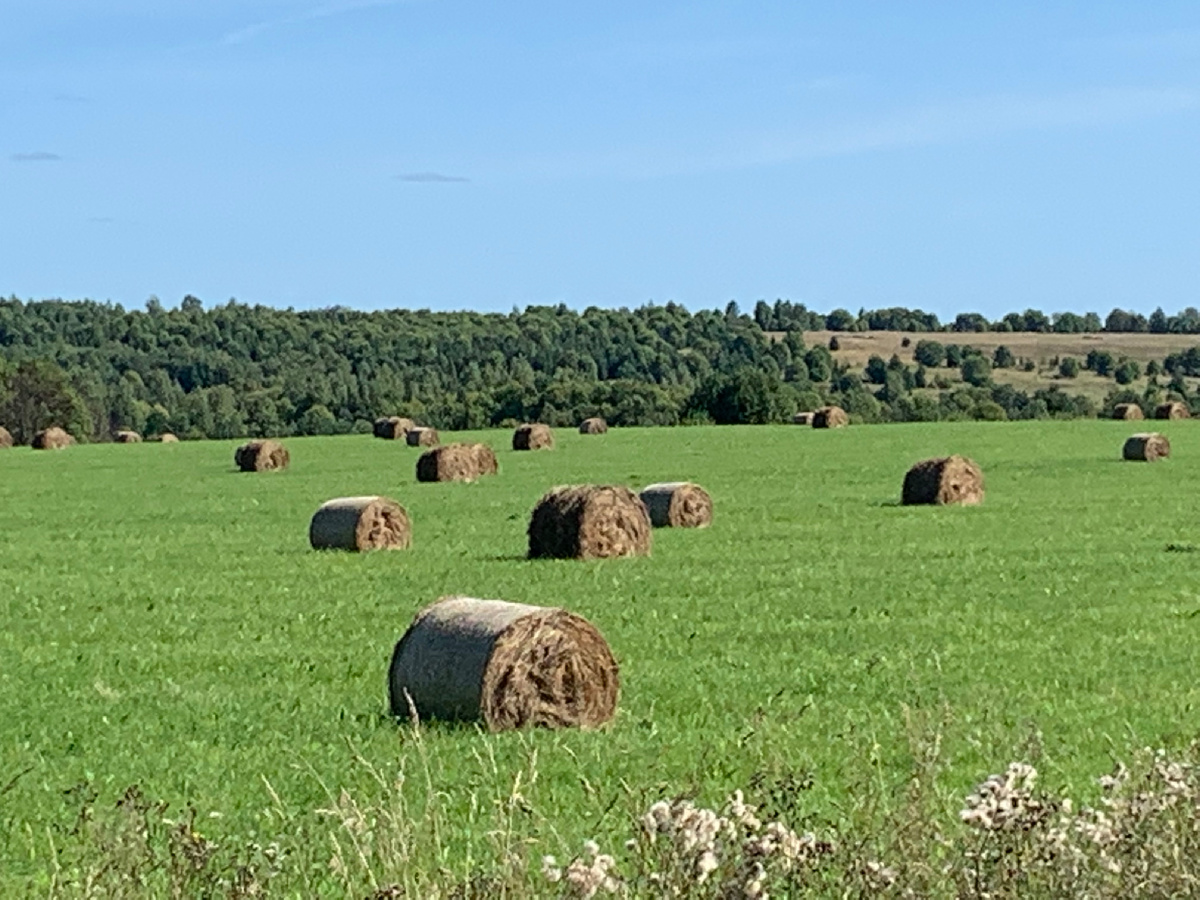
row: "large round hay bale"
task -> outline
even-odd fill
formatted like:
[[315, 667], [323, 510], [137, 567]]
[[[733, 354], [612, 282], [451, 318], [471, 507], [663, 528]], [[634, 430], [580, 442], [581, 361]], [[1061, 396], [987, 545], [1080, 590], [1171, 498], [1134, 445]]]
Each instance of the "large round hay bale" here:
[[34, 449], [53, 450], [62, 449], [75, 443], [74, 437], [60, 427], [53, 426], [35, 433], [31, 445]]
[[906, 473], [902, 491], [902, 503], [906, 505], [919, 504], [955, 504], [972, 505], [981, 503], [984, 498], [983, 475], [978, 465], [970, 459], [959, 455], [953, 455], [948, 457], [928, 459], [917, 463]]
[[0, 449], [10, 448], [14, 446], [14, 440], [12, 434], [4, 427], [0, 426]]
[[416, 469], [417, 480], [423, 482], [473, 481], [484, 475], [497, 474], [498, 464], [494, 451], [486, 444], [453, 443], [428, 450], [418, 459]]
[[713, 515], [713, 503], [710, 495], [700, 486], [689, 482], [654, 483], [643, 489], [639, 495], [654, 527], [705, 527], [711, 524]]
[[406, 549], [411, 545], [411, 524], [407, 513], [401, 505], [390, 498], [379, 496], [362, 496], [337, 498], [327, 501], [313, 514], [309, 531], [310, 544], [315, 549], [334, 549], [356, 551]]
[[1165, 420], [1185, 419], [1190, 418], [1190, 413], [1188, 408], [1184, 403], [1177, 401], [1170, 401], [1157, 406], [1155, 412], [1155, 418]]
[[1158, 433], [1139, 433], [1128, 438], [1124, 444], [1122, 454], [1125, 461], [1153, 461], [1170, 456], [1170, 445], [1166, 436]]
[[619, 692], [619, 667], [604, 637], [586, 619], [562, 609], [464, 597], [446, 597], [420, 611], [394, 649], [388, 678], [390, 707], [394, 716], [409, 717], [414, 709], [418, 716], [446, 720], [481, 721], [492, 732], [531, 726], [593, 728], [608, 722], [615, 714]]
[[539, 423], [527, 423], [519, 426], [514, 433], [512, 443], [513, 450], [526, 450], [553, 449], [554, 445], [553, 433], [549, 426]]
[[114, 433], [114, 442], [119, 443], [139, 443], [143, 440], [142, 436], [138, 432], [130, 430], [121, 430]]
[[159, 442], [164, 443], [179, 443], [179, 438], [174, 434], [169, 432], [165, 432], [158, 437]]
[[412, 419], [396, 416], [377, 418], [373, 424], [373, 433], [376, 438], [391, 440], [405, 440], [408, 431], [416, 427]]
[[1113, 412], [1113, 418], [1119, 420], [1140, 420], [1144, 419], [1144, 414], [1139, 404], [1135, 403], [1122, 403], [1115, 406]]
[[583, 420], [579, 427], [580, 434], [590, 435], [605, 434], [608, 430], [608, 426], [606, 420], [600, 417], [590, 417]]
[[290, 455], [287, 449], [277, 441], [269, 439], [252, 441], [242, 445], [235, 450], [235, 463], [241, 471], [246, 472], [269, 471], [287, 468], [290, 463]]
[[793, 415], [792, 420], [793, 424], [804, 426], [811, 426], [813, 421], [814, 413], [810, 411], [803, 412], [798, 412]]
[[826, 406], [817, 410], [812, 414], [811, 425], [815, 428], [835, 428], [847, 426], [849, 422], [846, 412], [838, 406]]
[[534, 508], [528, 528], [528, 557], [533, 558], [591, 559], [651, 554], [652, 528], [645, 506], [633, 492], [622, 486], [575, 485], [555, 488], [542, 497]]
[[428, 427], [413, 427], [408, 429], [405, 435], [406, 441], [409, 446], [420, 447], [429, 447], [436, 446], [439, 442], [439, 435], [436, 429]]

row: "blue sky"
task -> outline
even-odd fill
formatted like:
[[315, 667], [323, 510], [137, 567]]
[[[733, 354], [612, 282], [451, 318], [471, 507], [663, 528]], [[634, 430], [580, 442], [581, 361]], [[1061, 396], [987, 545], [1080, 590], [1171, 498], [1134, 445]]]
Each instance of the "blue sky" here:
[[278, 306], [505, 310], [529, 304], [628, 306], [673, 300], [693, 309], [784, 298], [821, 310], [905, 305], [951, 316], [958, 311], [1168, 309], [1200, 304], [1200, 4], [798, 2], [455, 2], [451, 0], [5, 0], [0, 7], [0, 295], [89, 298], [139, 306], [152, 294], [173, 306], [188, 292], [211, 304], [237, 300]]

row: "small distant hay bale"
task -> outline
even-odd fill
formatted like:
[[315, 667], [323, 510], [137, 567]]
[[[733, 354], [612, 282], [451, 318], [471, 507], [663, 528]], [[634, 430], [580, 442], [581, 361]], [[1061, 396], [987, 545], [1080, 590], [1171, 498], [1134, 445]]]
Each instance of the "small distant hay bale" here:
[[796, 425], [807, 426], [811, 427], [815, 413], [808, 411], [795, 413], [792, 418], [792, 423]]
[[143, 441], [142, 435], [135, 431], [129, 430], [121, 430], [114, 433], [114, 442], [119, 443], [139, 443]]
[[587, 435], [605, 434], [608, 430], [608, 426], [606, 421], [600, 417], [590, 417], [583, 420], [579, 427], [579, 433]]
[[416, 427], [415, 423], [412, 419], [396, 416], [377, 418], [373, 424], [373, 433], [376, 438], [391, 440], [405, 440], [408, 431]]
[[978, 465], [970, 459], [959, 455], [953, 455], [948, 457], [928, 459], [917, 463], [906, 473], [902, 491], [902, 501], [903, 505], [924, 504], [946, 505], [951, 504], [973, 505], [981, 503], [984, 498], [983, 475]]
[[826, 406], [817, 410], [812, 414], [811, 425], [815, 428], [836, 428], [848, 426], [849, 422], [847, 414], [840, 406]]
[[405, 437], [408, 445], [416, 447], [427, 447], [436, 446], [439, 442], [439, 435], [436, 429], [427, 427], [413, 427], [407, 430]]
[[10, 432], [4, 427], [0, 426], [0, 449], [10, 448], [14, 446], [14, 439]]
[[446, 597], [420, 611], [394, 649], [388, 677], [391, 714], [406, 718], [415, 710], [418, 717], [456, 721], [480, 721], [491, 732], [534, 726], [596, 728], [614, 717], [619, 695], [619, 668], [606, 640], [585, 618], [561, 609], [465, 597]]
[[549, 426], [539, 423], [527, 423], [519, 426], [514, 433], [512, 443], [512, 449], [520, 451], [546, 449], [553, 449], [554, 445], [553, 433]]
[[1122, 454], [1124, 460], [1153, 462], [1161, 458], [1167, 458], [1170, 454], [1170, 445], [1166, 436], [1158, 433], [1139, 433], [1128, 438], [1124, 444]]
[[1113, 418], [1119, 420], [1140, 420], [1144, 419], [1144, 414], [1139, 404], [1135, 403], [1122, 403], [1115, 406], [1113, 412]]
[[287, 449], [277, 441], [268, 439], [252, 441], [238, 447], [235, 453], [235, 463], [242, 472], [249, 472], [279, 470], [287, 468], [290, 463], [290, 455]]
[[498, 464], [494, 451], [486, 444], [453, 443], [428, 450], [418, 459], [416, 469], [417, 481], [425, 482], [473, 481], [482, 476], [497, 474]]
[[411, 522], [405, 509], [394, 500], [381, 496], [334, 498], [323, 504], [312, 517], [309, 532], [310, 544], [315, 549], [332, 549], [357, 551], [407, 549], [411, 544]]
[[652, 526], [644, 504], [631, 490], [622, 486], [575, 485], [554, 488], [542, 497], [534, 508], [528, 528], [528, 558], [593, 559], [651, 554]]
[[174, 433], [166, 432], [159, 436], [158, 440], [162, 443], [178, 443], [179, 439]]
[[1155, 412], [1155, 419], [1168, 420], [1185, 419], [1190, 418], [1190, 413], [1188, 408], [1184, 403], [1177, 401], [1170, 401], [1157, 406]]
[[31, 445], [34, 449], [53, 450], [63, 449], [75, 443], [74, 437], [60, 427], [54, 426], [37, 432], [32, 440]]
[[689, 482], [654, 483], [641, 490], [639, 497], [645, 506], [653, 527], [706, 527], [711, 524], [713, 516], [713, 503], [710, 495], [700, 486]]

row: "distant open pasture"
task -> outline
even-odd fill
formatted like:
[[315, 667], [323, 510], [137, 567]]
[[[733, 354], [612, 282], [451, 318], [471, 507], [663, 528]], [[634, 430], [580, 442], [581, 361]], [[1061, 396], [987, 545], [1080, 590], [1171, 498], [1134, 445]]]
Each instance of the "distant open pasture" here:
[[[340, 895], [329, 809], [340, 798], [403, 796], [413, 817], [436, 815], [437, 837], [424, 845], [424, 864], [464, 879], [497, 855], [496, 834], [518, 834], [535, 862], [543, 851], [569, 857], [587, 837], [615, 847], [628, 835], [629, 813], [685, 792], [707, 803], [776, 778], [807, 784], [794, 812], [838, 818], [866, 784], [898, 797], [914, 767], [915, 740], [939, 743], [938, 791], [950, 815], [971, 785], [1015, 759], [1036, 757], [1044, 781], [1084, 793], [1129, 747], [1186, 745], [1200, 722], [1200, 522], [1193, 485], [1200, 482], [1200, 422], [1153, 422], [1171, 441], [1172, 457], [1154, 464], [1121, 462], [1122, 442], [1143, 423], [1087, 420], [852, 427], [831, 432], [791, 426], [616, 429], [597, 437], [558, 429], [554, 451], [513, 453], [507, 430], [441, 436], [491, 444], [501, 472], [472, 484], [416, 482], [417, 448], [364, 436], [286, 439], [292, 466], [283, 472], [237, 473], [233, 442], [75, 446], [61, 451], [1, 450], [0, 615], [0, 893], [49, 889], [73, 843], [82, 784], [108, 809], [129, 785], [197, 816], [193, 828], [225, 846], [280, 840], [302, 850], [312, 894]], [[616, 721], [599, 732], [529, 730], [489, 735], [472, 726], [398, 722], [387, 715], [387, 666], [393, 647], [417, 610], [446, 593], [565, 607], [596, 624], [620, 661], [622, 690]], [[552, 485], [587, 482], [643, 485], [695, 480], [712, 495], [715, 513], [710, 529], [656, 529], [651, 557], [585, 562], [524, 559], [531, 508]], [[354, 555], [309, 549], [308, 520], [326, 499], [382, 493], [405, 505], [413, 524], [412, 550]], [[978, 508], [898, 506], [905, 470], [920, 458], [953, 453], [968, 455], [984, 469], [987, 499]], [[935, 335], [975, 343], [1014, 336]]]

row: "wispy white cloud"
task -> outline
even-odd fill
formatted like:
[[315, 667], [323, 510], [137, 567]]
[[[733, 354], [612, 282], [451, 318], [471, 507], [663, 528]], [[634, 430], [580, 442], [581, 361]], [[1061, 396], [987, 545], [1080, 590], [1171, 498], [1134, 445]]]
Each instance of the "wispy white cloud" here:
[[463, 176], [448, 175], [436, 172], [415, 172], [402, 174], [397, 176], [399, 180], [407, 182], [422, 183], [465, 183], [471, 180]]
[[227, 45], [235, 45], [244, 43], [264, 33], [278, 28], [306, 23], [356, 12], [364, 9], [396, 5], [404, 0], [336, 0], [292, 15], [263, 20], [229, 32], [221, 36], [220, 43]]
[[31, 152], [24, 152], [12, 154], [9, 159], [14, 162], [48, 162], [59, 161], [63, 158], [55, 153], [44, 151], [35, 151]]

